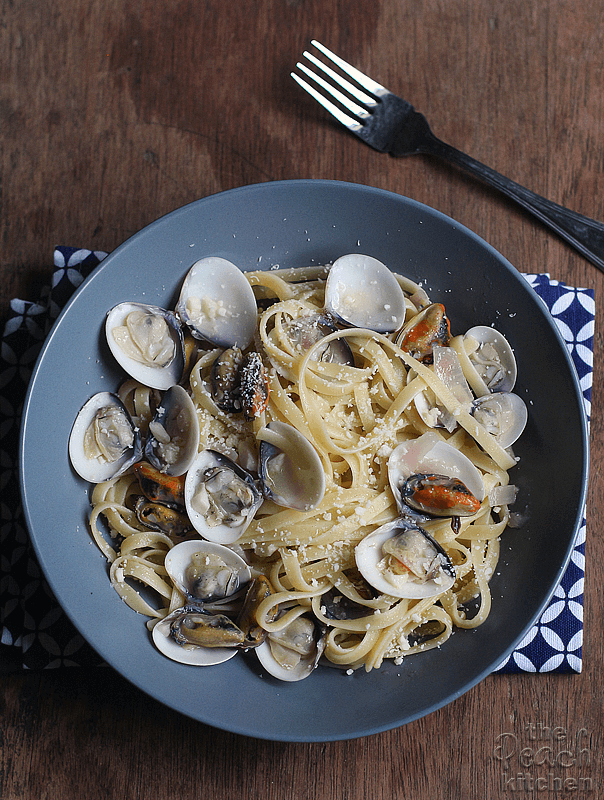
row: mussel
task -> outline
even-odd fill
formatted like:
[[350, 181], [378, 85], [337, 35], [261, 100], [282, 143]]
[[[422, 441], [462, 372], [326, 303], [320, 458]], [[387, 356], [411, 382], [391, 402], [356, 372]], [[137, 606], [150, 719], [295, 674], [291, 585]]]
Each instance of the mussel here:
[[450, 339], [450, 325], [443, 305], [439, 303], [434, 303], [424, 308], [405, 325], [395, 338], [395, 343], [403, 350], [421, 362], [431, 363], [433, 359], [433, 349], [434, 345], [448, 346]]
[[[462, 516], [465, 508], [475, 514], [486, 494], [481, 474], [468, 458], [456, 448], [443, 441], [432, 431], [414, 439], [408, 440], [397, 446], [390, 456], [388, 462], [388, 473], [390, 485], [400, 513], [404, 514], [417, 497], [414, 508], [432, 516]], [[433, 479], [438, 476], [437, 480], [424, 480], [428, 476]]]
[[480, 510], [481, 504], [477, 497], [471, 493], [461, 480], [444, 475], [432, 474], [415, 474], [406, 479], [400, 487], [400, 495], [402, 502], [417, 511], [433, 516], [471, 516]]

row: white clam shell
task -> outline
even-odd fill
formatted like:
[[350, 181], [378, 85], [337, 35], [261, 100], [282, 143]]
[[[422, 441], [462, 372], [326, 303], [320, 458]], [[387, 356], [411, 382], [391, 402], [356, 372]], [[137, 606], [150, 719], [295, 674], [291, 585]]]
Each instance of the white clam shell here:
[[394, 536], [400, 529], [400, 522], [396, 520], [380, 527], [362, 539], [355, 549], [355, 558], [358, 569], [366, 580], [381, 593], [391, 596], [412, 599], [418, 599], [430, 597], [440, 594], [449, 589], [454, 583], [456, 575], [441, 570], [439, 578], [423, 581], [412, 576], [401, 576], [398, 584], [388, 580], [378, 566], [384, 557], [383, 546], [386, 541]]
[[494, 436], [499, 445], [503, 448], [507, 448], [514, 444], [523, 432], [528, 420], [528, 409], [523, 400], [517, 394], [506, 392], [497, 392], [477, 398], [472, 405], [472, 413], [480, 423], [484, 425]]
[[325, 288], [325, 310], [335, 318], [350, 326], [369, 329], [382, 333], [392, 333], [403, 325], [405, 317], [405, 300], [403, 291], [392, 272], [379, 260], [368, 255], [356, 254], [348, 254], [337, 259], [330, 269]]
[[[198, 454], [187, 472], [184, 491], [186, 511], [192, 524], [199, 534], [207, 540], [225, 545], [232, 544], [238, 540], [249, 525], [262, 501], [262, 496], [253, 483], [253, 479], [248, 473], [225, 456], [210, 450], [204, 450]], [[209, 468], [216, 465], [221, 461], [227, 463], [229, 467], [239, 470], [241, 474], [245, 475], [246, 482], [251, 481], [256, 495], [256, 502], [250, 509], [249, 513], [239, 526], [231, 526], [220, 524], [210, 527], [205, 516], [195, 508], [194, 498], [198, 490], [201, 479], [205, 471]]]
[[480, 394], [485, 394], [489, 391], [498, 392], [510, 392], [513, 388], [516, 382], [517, 374], [517, 366], [515, 356], [512, 347], [503, 334], [494, 328], [487, 326], [475, 326], [467, 331], [463, 338], [471, 337], [483, 345], [488, 343], [496, 350], [503, 372], [501, 379], [496, 385], [490, 387], [485, 384]]
[[141, 455], [141, 449], [136, 430], [132, 427], [135, 438], [134, 446], [130, 448], [116, 461], [110, 462], [87, 457], [84, 448], [84, 435], [99, 409], [109, 406], [118, 406], [125, 414], [131, 424], [130, 416], [117, 395], [107, 392], [99, 392], [91, 397], [81, 408], [74, 422], [70, 436], [68, 449], [71, 463], [73, 467], [80, 476], [91, 483], [100, 483], [124, 473]]
[[315, 626], [315, 648], [311, 654], [302, 658], [297, 665], [289, 669], [285, 668], [275, 657], [272, 652], [270, 642], [268, 636], [255, 650], [258, 659], [268, 673], [282, 681], [289, 682], [296, 682], [304, 679], [310, 676], [316, 667], [319, 659], [324, 649], [325, 640]]
[[[166, 391], [151, 424], [145, 450], [147, 457], [152, 464], [166, 475], [177, 476], [185, 474], [195, 459], [198, 451], [200, 434], [199, 421], [194, 403], [183, 387], [176, 385]], [[174, 446], [175, 456], [166, 462], [157, 441], [162, 441], [164, 436], [169, 438], [167, 446]]]
[[484, 482], [479, 471], [467, 457], [454, 447], [441, 440], [437, 433], [428, 432], [415, 439], [411, 439], [398, 445], [390, 455], [388, 463], [388, 471], [390, 484], [396, 498], [401, 483], [413, 474], [438, 474], [459, 479], [481, 503], [485, 496]]
[[325, 491], [325, 471], [321, 460], [315, 448], [298, 430], [289, 424], [278, 421], [273, 421], [259, 432], [258, 437], [260, 441], [260, 473], [264, 494], [280, 506], [305, 511], [315, 508], [323, 499]]
[[[166, 390], [180, 381], [184, 368], [184, 349], [182, 333], [178, 322], [175, 316], [161, 307], [131, 302], [123, 302], [112, 308], [107, 315], [105, 325], [105, 332], [108, 345], [114, 357], [127, 374], [144, 385], [159, 390]], [[127, 355], [114, 338], [112, 331], [117, 328], [123, 326], [128, 315], [133, 311], [141, 311], [146, 310], [161, 317], [167, 322], [169, 333], [174, 345], [174, 358], [170, 363], [164, 366], [141, 363]]]
[[164, 565], [169, 576], [181, 592], [186, 595], [188, 591], [185, 576], [186, 569], [190, 565], [192, 556], [201, 553], [214, 554], [220, 556], [227, 565], [236, 569], [239, 577], [240, 585], [252, 579], [249, 567], [242, 557], [229, 548], [220, 544], [204, 540], [187, 540], [172, 547], [165, 557]]
[[177, 313], [181, 319], [191, 330], [193, 335], [221, 347], [226, 348], [237, 346], [243, 350], [249, 346], [255, 333], [257, 318], [257, 305], [253, 291], [247, 279], [238, 267], [228, 260], [219, 257], [211, 256], [197, 261], [189, 270], [184, 280], [176, 308]]

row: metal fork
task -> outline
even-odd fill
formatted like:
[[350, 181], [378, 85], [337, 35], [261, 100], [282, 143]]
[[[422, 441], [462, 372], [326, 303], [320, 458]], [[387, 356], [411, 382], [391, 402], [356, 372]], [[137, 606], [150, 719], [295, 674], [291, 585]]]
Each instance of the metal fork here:
[[538, 195], [437, 138], [432, 132], [425, 117], [410, 104], [352, 66], [314, 39], [311, 44], [355, 83], [349, 80], [310, 52], [305, 51], [303, 55], [319, 72], [314, 72], [306, 63], [298, 62], [296, 67], [314, 82], [313, 86], [295, 72], [290, 73], [298, 84], [313, 97], [346, 128], [376, 150], [398, 156], [422, 153], [437, 156], [459, 167], [499, 191], [531, 213], [574, 247], [595, 266], [604, 272], [604, 224], [577, 213]]

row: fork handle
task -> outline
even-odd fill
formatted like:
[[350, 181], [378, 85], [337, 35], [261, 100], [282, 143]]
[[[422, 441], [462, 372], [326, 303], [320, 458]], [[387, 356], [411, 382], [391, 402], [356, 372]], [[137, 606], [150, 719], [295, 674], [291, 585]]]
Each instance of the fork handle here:
[[531, 213], [579, 251], [584, 257], [604, 272], [604, 224], [559, 205], [525, 188], [494, 170], [437, 138], [432, 134], [428, 134], [422, 143], [421, 151], [433, 155], [456, 165], [501, 192]]

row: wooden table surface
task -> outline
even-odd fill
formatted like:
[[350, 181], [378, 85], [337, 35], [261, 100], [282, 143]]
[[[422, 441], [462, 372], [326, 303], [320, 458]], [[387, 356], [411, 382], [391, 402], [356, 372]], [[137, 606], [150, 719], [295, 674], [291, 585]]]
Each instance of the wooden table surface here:
[[[1, 212], [0, 219], [2, 316], [12, 296], [34, 299], [50, 273], [53, 245], [67, 244], [109, 251], [154, 219], [200, 197], [249, 183], [298, 178], [340, 179], [387, 189], [428, 204], [463, 223], [493, 245], [521, 271], [545, 271], [568, 284], [595, 289], [597, 310], [585, 601], [584, 665], [582, 675], [491, 676], [444, 708], [399, 729], [347, 742], [299, 744], [254, 740], [208, 728], [159, 705], [109, 670], [62, 670], [3, 676], [1, 797], [5, 800], [96, 798], [186, 800], [190, 798], [288, 800], [350, 800], [601, 797], [604, 790], [602, 747], [604, 549], [599, 522], [604, 515], [604, 480], [596, 471], [602, 455], [602, 275], [569, 247], [506, 200], [445, 165], [420, 156], [397, 160], [378, 154], [338, 129], [289, 77], [289, 71], [311, 38], [317, 38], [424, 111], [437, 135], [535, 191], [588, 216], [604, 220], [604, 4], [595, 0], [246, 0], [102, 0], [17, 0], [4, 3], [0, 28]], [[506, 731], [527, 754], [514, 772], [547, 778], [548, 784], [505, 783], [496, 746]], [[580, 731], [584, 753], [581, 765], [569, 763]], [[577, 775], [590, 779], [580, 784], [558, 782]]]

